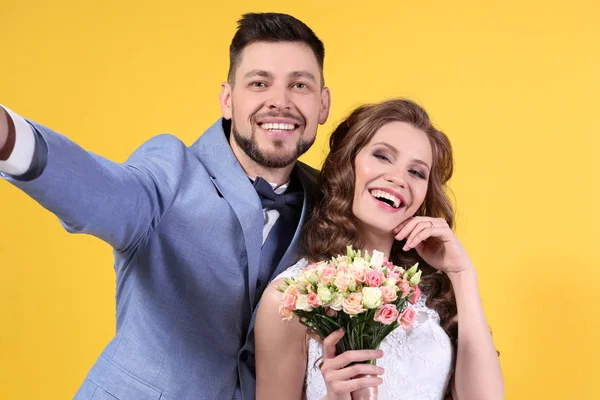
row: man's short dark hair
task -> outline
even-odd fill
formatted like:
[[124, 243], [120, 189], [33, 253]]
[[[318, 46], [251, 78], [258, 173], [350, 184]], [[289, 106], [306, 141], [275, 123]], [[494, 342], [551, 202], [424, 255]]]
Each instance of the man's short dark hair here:
[[318, 62], [321, 72], [322, 82], [323, 80], [323, 69], [325, 52], [323, 43], [316, 35], [306, 24], [290, 15], [277, 13], [246, 13], [238, 22], [238, 29], [232, 40], [230, 47], [230, 65], [228, 75], [228, 80], [233, 86], [235, 71], [239, 64], [242, 52], [245, 47], [255, 42], [300, 42], [309, 46], [312, 50]]

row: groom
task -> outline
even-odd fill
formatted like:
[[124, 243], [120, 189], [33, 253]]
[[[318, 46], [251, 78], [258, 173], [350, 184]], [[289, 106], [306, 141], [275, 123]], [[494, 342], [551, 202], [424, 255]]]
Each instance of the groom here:
[[189, 148], [170, 134], [152, 138], [135, 151], [123, 165], [87, 152], [68, 139], [7, 109], [0, 109], [0, 169], [2, 176], [58, 216], [68, 232], [93, 234], [114, 247], [117, 282], [117, 329], [115, 338], [107, 345], [78, 391], [74, 399], [169, 400], [226, 399], [254, 399], [253, 315], [262, 291], [272, 277], [297, 261], [299, 230], [310, 208], [314, 190], [314, 170], [296, 159], [313, 144], [318, 126], [328, 119], [330, 96], [323, 80], [324, 45], [304, 23], [286, 14], [244, 14], [230, 47], [230, 68], [227, 82], [222, 84], [220, 98], [222, 117]]

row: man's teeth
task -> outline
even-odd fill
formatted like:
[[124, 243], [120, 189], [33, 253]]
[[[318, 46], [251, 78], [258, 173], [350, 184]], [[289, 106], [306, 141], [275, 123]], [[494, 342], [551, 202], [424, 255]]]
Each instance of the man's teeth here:
[[400, 206], [401, 202], [397, 197], [387, 192], [385, 192], [381, 190], [373, 190], [370, 192], [373, 197], [377, 199], [385, 199], [389, 200], [394, 208], [398, 208]]
[[279, 131], [286, 130], [290, 130], [288, 131], [294, 130], [295, 127], [294, 124], [278, 123], [263, 123], [262, 125], [261, 123], [261, 128], [265, 130], [275, 130]]

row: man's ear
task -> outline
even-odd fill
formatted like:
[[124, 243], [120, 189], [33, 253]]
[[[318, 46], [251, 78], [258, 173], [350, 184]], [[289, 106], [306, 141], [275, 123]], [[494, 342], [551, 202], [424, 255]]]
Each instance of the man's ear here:
[[223, 118], [230, 120], [232, 117], [232, 88], [228, 82], [223, 82], [221, 86], [221, 91], [219, 96], [220, 106]]
[[325, 87], [322, 89], [321, 96], [321, 109], [319, 115], [319, 124], [323, 124], [327, 121], [329, 114], [330, 109], [331, 97], [329, 88]]

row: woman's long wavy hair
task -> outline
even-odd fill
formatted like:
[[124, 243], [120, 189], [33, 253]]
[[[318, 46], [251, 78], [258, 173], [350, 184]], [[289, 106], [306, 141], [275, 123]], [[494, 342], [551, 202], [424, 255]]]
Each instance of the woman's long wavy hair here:
[[[431, 145], [433, 157], [427, 193], [423, 204], [415, 215], [445, 219], [450, 227], [454, 227], [454, 214], [452, 205], [447, 192], [446, 184], [453, 174], [453, 160], [451, 144], [446, 135], [434, 127], [424, 109], [412, 101], [404, 99], [393, 99], [381, 103], [361, 106], [355, 110], [335, 129], [330, 138], [330, 150], [319, 176], [320, 193], [311, 216], [304, 226], [303, 235], [303, 251], [306, 258], [312, 261], [326, 260], [336, 255], [346, 253], [346, 246], [351, 244], [356, 248], [362, 248], [358, 222], [352, 211], [355, 179], [355, 159], [360, 150], [366, 146], [381, 127], [395, 121], [408, 123], [427, 134]], [[427, 295], [426, 304], [439, 314], [442, 327], [450, 337], [455, 350], [458, 330], [456, 303], [452, 287], [448, 277], [429, 266], [412, 248], [409, 252], [402, 251], [403, 241], [394, 243], [391, 250], [390, 259], [394, 264], [402, 266], [411, 265], [418, 261], [423, 274], [421, 285]]]

